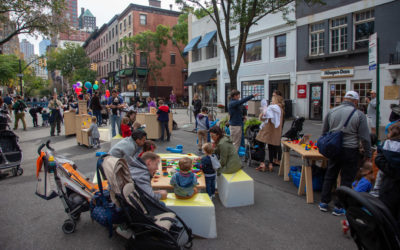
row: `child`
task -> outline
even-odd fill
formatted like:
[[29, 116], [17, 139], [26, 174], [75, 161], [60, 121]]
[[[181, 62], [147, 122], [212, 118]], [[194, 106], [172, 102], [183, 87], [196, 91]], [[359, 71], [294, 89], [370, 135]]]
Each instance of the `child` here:
[[95, 116], [92, 116], [92, 119], [91, 124], [88, 131], [89, 135], [91, 138], [91, 146], [94, 147], [100, 148], [100, 136], [97, 124], [97, 120]]
[[125, 116], [125, 117], [122, 118], [121, 127], [122, 137], [125, 138], [131, 136], [132, 132], [130, 127], [129, 124], [129, 118]]
[[138, 129], [143, 130], [141, 123], [137, 122], [134, 122], [133, 126], [133, 130], [140, 130]]
[[209, 119], [207, 114], [208, 112], [208, 108], [206, 107], [202, 107], [201, 112], [201, 113], [197, 115], [196, 120], [196, 124], [198, 139], [198, 148], [199, 152], [202, 152], [202, 148], [203, 142], [205, 143], [208, 141], [207, 134], [210, 127], [209, 126]]
[[[352, 183], [352, 187], [355, 191], [360, 192], [370, 192], [372, 188], [372, 183], [374, 180], [374, 176], [373, 172], [372, 163], [367, 161], [363, 164], [363, 165], [359, 170], [356, 176], [356, 180]], [[341, 221], [343, 233], [346, 234], [349, 229], [349, 224], [347, 220], [343, 220]]]
[[215, 194], [215, 186], [216, 174], [216, 170], [219, 166], [214, 166], [212, 157], [214, 157], [214, 160], [218, 160], [215, 155], [213, 155], [214, 150], [212, 144], [210, 143], [205, 143], [202, 148], [205, 155], [205, 156], [202, 157], [201, 162], [201, 168], [204, 174], [205, 178], [206, 186], [206, 190], [210, 198], [214, 198]]
[[161, 130], [161, 134], [160, 141], [164, 141], [164, 130], [166, 130], [167, 134], [167, 141], [170, 141], [170, 134], [168, 125], [169, 121], [169, 115], [170, 111], [168, 106], [164, 105], [164, 103], [161, 99], [159, 102], [159, 108], [157, 112], [158, 118], [159, 123], [160, 121]]
[[29, 111], [29, 112], [32, 117], [33, 123], [33, 127], [38, 127], [38, 118], [37, 114], [39, 110], [38, 109], [35, 105], [34, 107], [32, 107]]
[[192, 165], [192, 161], [189, 157], [185, 157], [181, 159], [180, 159], [178, 164], [180, 169], [180, 171], [179, 172], [174, 174], [170, 181], [170, 183], [174, 188], [174, 192], [177, 198], [180, 199], [188, 199], [192, 197], [193, 195], [197, 193], [197, 188], [195, 187], [198, 183], [197, 184], [197, 179], [195, 174], [191, 172]]
[[43, 120], [42, 126], [47, 126], [45, 127], [49, 126], [49, 112], [48, 114], [46, 109], [44, 109], [42, 115], [42, 122]]
[[146, 140], [144, 143], [143, 148], [142, 146], [143, 150], [142, 148], [143, 151], [138, 155], [139, 159], [145, 152], [154, 152], [156, 148], [156, 146], [154, 142], [150, 140]]

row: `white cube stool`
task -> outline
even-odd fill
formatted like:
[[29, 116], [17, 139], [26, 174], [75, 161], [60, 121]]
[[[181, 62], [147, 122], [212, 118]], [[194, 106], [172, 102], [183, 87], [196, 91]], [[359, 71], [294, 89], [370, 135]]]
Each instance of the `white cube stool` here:
[[99, 129], [100, 139], [102, 141], [109, 142], [111, 137], [110, 130], [109, 128], [99, 128], [98, 131]]
[[181, 199], [177, 199], [173, 193], [169, 193], [166, 200], [162, 200], [166, 205], [166, 206], [172, 210], [184, 221], [186, 225], [192, 229], [193, 234], [201, 237], [208, 238], [216, 238], [217, 236], [216, 225], [215, 208], [213, 203], [209, 197], [207, 193], [199, 193], [195, 195], [191, 198], [186, 200]]
[[239, 170], [239, 171], [233, 174], [221, 174], [218, 178], [218, 195], [221, 202], [225, 207], [236, 207], [252, 205], [254, 204], [254, 182], [252, 178], [246, 174], [243, 170]]

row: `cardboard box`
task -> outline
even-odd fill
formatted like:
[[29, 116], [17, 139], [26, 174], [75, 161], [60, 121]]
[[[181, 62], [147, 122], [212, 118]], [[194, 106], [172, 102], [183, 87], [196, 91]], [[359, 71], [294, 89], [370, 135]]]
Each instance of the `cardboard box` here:
[[91, 121], [91, 116], [86, 114], [81, 114], [83, 115], [77, 115], [76, 114], [75, 119], [76, 137], [78, 145], [83, 144], [83, 136], [82, 129], [86, 129], [90, 127]]
[[87, 147], [91, 146], [91, 142], [90, 137], [88, 133], [88, 129], [82, 129], [82, 143], [80, 144], [87, 146]]
[[[138, 113], [136, 116], [136, 121], [140, 123], [142, 125], [146, 124], [146, 128], [144, 130], [147, 134], [147, 138], [150, 139], [159, 139], [161, 136], [161, 128], [159, 123], [157, 119], [157, 115], [156, 114], [146, 113]], [[172, 134], [173, 117], [172, 113], [169, 113], [169, 123], [168, 125], [171, 136]]]
[[384, 100], [398, 100], [400, 97], [400, 85], [393, 85], [391, 86], [385, 86], [384, 89]]
[[80, 100], [78, 101], [79, 115], [86, 114], [87, 114], [87, 101], [85, 100]]
[[74, 111], [68, 111], [64, 112], [64, 118], [65, 134], [66, 136], [76, 134], [75, 122], [75, 118], [76, 114]]
[[261, 102], [259, 101], [248, 101], [248, 115], [257, 116], [259, 116], [260, 112]]

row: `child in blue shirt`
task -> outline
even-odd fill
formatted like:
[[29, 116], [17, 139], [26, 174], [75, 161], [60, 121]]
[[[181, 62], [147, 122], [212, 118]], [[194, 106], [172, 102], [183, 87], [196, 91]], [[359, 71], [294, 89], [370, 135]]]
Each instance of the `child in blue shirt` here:
[[[213, 155], [214, 150], [211, 143], [205, 143], [202, 148], [205, 155], [202, 157], [201, 162], [201, 168], [204, 174], [205, 178], [206, 186], [206, 190], [211, 199], [215, 197], [215, 190], [216, 172], [216, 168], [218, 168], [219, 167], [213, 165], [213, 163], [212, 158], [217, 156]], [[218, 159], [214, 158], [215, 159], [218, 161]]]
[[197, 193], [197, 189], [195, 186], [198, 184], [197, 179], [195, 174], [191, 172], [192, 165], [192, 161], [189, 157], [185, 157], [181, 159], [180, 159], [178, 164], [180, 169], [180, 171], [172, 176], [170, 183], [174, 188], [174, 192], [176, 197], [179, 199], [188, 199], [192, 197]]

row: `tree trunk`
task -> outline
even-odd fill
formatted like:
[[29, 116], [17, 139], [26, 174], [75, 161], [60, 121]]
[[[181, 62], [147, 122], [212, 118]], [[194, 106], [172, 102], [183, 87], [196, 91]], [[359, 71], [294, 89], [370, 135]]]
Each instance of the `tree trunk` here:
[[233, 90], [237, 89], [237, 76], [238, 72], [234, 70], [233, 70], [229, 72], [230, 82], [230, 86], [231, 90]]

